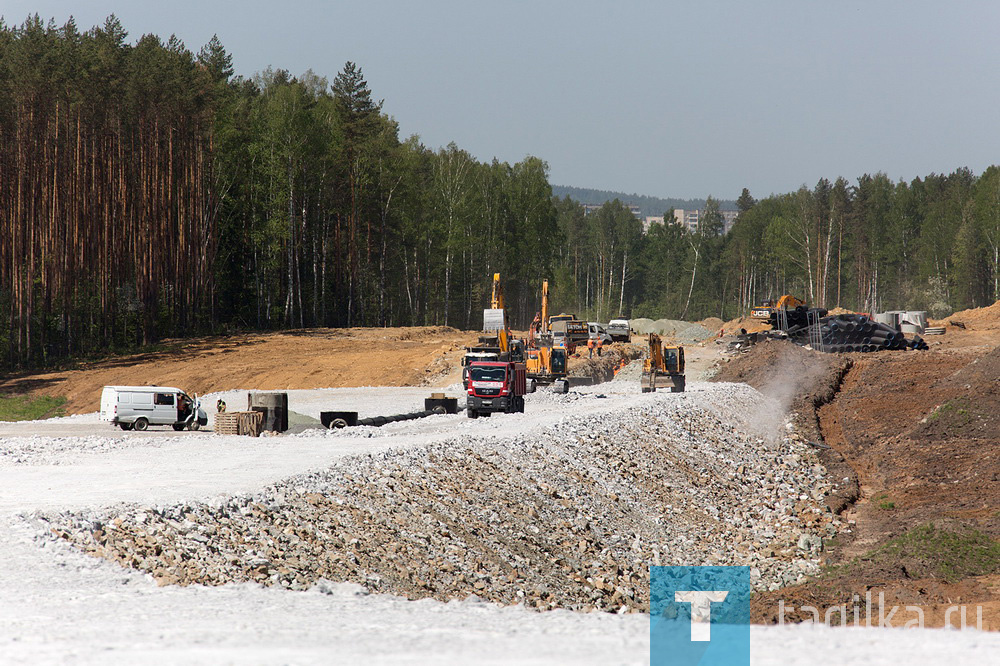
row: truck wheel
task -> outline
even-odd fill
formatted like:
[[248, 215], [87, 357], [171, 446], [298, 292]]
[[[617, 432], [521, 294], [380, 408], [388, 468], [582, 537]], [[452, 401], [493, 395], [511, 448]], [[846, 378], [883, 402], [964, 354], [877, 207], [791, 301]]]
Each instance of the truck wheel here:
[[535, 379], [531, 379], [527, 381], [526, 392], [528, 393], [532, 393], [536, 392], [537, 388], [537, 383]]
[[525, 401], [524, 397], [520, 397], [519, 399], [518, 406], [518, 410], [521, 414], [525, 412]]
[[477, 419], [478, 415], [477, 411], [468, 408], [467, 413], [468, 418], [473, 419]]
[[138, 417], [133, 424], [134, 430], [139, 431], [146, 431], [149, 424], [148, 420], [144, 417]]

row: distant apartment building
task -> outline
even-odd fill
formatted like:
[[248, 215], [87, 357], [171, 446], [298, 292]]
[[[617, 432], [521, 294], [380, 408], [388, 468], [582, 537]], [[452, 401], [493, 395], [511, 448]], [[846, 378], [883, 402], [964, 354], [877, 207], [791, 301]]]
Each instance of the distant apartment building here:
[[646, 216], [643, 221], [643, 232], [647, 234], [652, 224], [664, 224], [664, 216]]
[[[690, 232], [696, 231], [699, 225], [700, 220], [704, 214], [704, 210], [698, 209], [674, 209], [674, 223], [682, 226]], [[732, 211], [724, 210], [720, 212], [723, 219], [723, 233], [726, 234], [730, 231], [738, 216], [738, 211]]]
[[[602, 208], [604, 204], [581, 204], [584, 210], [584, 215], [586, 216], [591, 214]], [[642, 216], [640, 208], [638, 205], [630, 204], [624, 204], [629, 210], [638, 220], [642, 221]]]

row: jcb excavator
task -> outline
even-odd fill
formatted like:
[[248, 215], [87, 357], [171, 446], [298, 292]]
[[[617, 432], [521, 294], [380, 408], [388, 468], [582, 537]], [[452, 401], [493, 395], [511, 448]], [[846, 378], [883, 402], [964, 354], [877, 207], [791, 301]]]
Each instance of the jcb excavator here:
[[663, 388], [670, 387], [672, 392], [683, 392], [685, 388], [684, 363], [684, 348], [679, 346], [664, 346], [659, 335], [651, 333], [648, 337], [649, 351], [648, 356], [644, 361], [641, 383], [642, 392], [655, 392], [657, 388]]
[[525, 360], [527, 371], [529, 393], [533, 391], [535, 386], [552, 384], [557, 392], [564, 393], [568, 392], [567, 367], [567, 349], [553, 346], [553, 337], [549, 328], [548, 307], [548, 281], [543, 281], [542, 288], [541, 311], [530, 326]]
[[751, 318], [767, 321], [771, 319], [773, 314], [783, 310], [794, 310], [800, 306], [806, 305], [804, 301], [798, 299], [791, 295], [787, 294], [774, 301], [768, 300], [751, 310]]

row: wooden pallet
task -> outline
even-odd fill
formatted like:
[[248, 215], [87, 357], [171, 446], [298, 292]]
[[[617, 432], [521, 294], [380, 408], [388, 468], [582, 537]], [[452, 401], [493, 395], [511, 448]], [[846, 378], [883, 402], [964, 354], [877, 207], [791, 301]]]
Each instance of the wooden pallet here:
[[214, 432], [218, 434], [231, 435], [243, 435], [256, 437], [260, 435], [263, 422], [263, 413], [258, 411], [246, 411], [242, 412], [222, 412], [215, 415]]

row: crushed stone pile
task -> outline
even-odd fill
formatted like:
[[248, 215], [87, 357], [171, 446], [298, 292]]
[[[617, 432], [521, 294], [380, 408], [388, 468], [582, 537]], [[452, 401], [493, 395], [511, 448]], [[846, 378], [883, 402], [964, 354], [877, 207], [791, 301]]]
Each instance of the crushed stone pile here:
[[[294, 477], [259, 492], [210, 502], [160, 506], [121, 505], [102, 510], [32, 514], [50, 525], [53, 538], [64, 538], [87, 552], [148, 573], [162, 584], [222, 584], [245, 581], [302, 591], [325, 580], [357, 582], [373, 592], [446, 600], [474, 596], [505, 604], [524, 604], [532, 608], [649, 612], [649, 565], [749, 565], [758, 588], [773, 590], [817, 573], [824, 539], [834, 536], [843, 525], [822, 503], [834, 487], [811, 448], [792, 436], [762, 437], [751, 419], [776, 406], [746, 385], [707, 384], [685, 394], [654, 393], [630, 407], [593, 416], [568, 418], [534, 434], [500, 438], [481, 434], [445, 440], [422, 447], [386, 451], [341, 459], [328, 470]], [[600, 400], [603, 395], [551, 395], [552, 400]], [[328, 438], [360, 436], [360, 432], [325, 431]]]
[[711, 330], [699, 324], [678, 320], [662, 319], [654, 320], [641, 318], [630, 320], [631, 329], [642, 336], [651, 333], [655, 333], [669, 341], [675, 341], [681, 344], [694, 344], [704, 341], [716, 334], [718, 330]]

